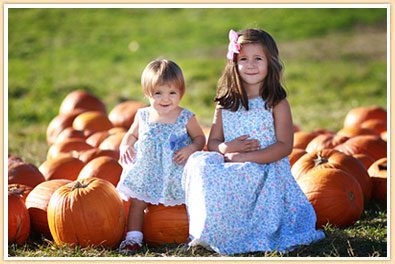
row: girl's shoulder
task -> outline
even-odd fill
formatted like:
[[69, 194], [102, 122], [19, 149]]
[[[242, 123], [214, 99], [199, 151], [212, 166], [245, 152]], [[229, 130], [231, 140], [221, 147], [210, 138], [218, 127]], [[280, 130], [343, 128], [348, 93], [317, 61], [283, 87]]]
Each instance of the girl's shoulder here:
[[195, 114], [193, 112], [186, 108], [181, 107], [181, 109], [180, 114], [178, 119], [180, 119], [180, 120], [188, 122], [190, 118], [192, 118]]

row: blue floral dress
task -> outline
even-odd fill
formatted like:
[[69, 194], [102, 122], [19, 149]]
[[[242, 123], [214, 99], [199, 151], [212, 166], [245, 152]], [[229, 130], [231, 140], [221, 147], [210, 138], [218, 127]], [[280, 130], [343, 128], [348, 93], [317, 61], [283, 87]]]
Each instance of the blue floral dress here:
[[139, 138], [134, 145], [136, 152], [136, 156], [132, 163], [123, 170], [117, 189], [123, 199], [132, 198], [136, 198], [152, 204], [163, 204], [167, 206], [179, 205], [185, 203], [185, 196], [181, 185], [181, 181], [184, 165], [177, 165], [173, 160], [174, 152], [183, 147], [192, 143], [192, 141], [187, 132], [186, 125], [190, 119], [194, 114], [186, 109], [182, 110], [175, 123], [162, 123], [149, 121], [149, 106], [138, 110], [135, 118], [139, 118]]
[[[294, 179], [290, 171], [290, 165], [287, 157], [272, 163], [262, 164], [251, 162], [224, 162], [223, 156], [216, 152], [209, 152], [199, 151], [190, 156], [184, 168], [183, 184], [186, 194], [186, 202], [189, 220], [190, 246], [199, 244], [210, 248], [221, 254], [233, 254], [246, 252], [267, 251], [275, 251], [284, 252], [289, 251], [298, 245], [307, 244], [324, 238], [324, 232], [315, 229], [316, 217], [314, 209]], [[249, 99], [249, 112], [242, 108], [235, 112], [222, 110], [223, 127], [225, 141], [230, 141], [239, 136], [246, 134], [259, 141], [262, 149], [276, 142], [272, 112], [264, 108], [265, 102], [260, 98]]]

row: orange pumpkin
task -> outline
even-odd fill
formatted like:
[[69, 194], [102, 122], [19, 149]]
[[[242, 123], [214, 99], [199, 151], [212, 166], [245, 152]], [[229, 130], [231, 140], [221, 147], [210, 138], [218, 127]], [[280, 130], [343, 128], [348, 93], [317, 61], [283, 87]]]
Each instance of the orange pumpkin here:
[[37, 185], [45, 180], [44, 176], [42, 174], [35, 165], [28, 163], [21, 162], [17, 162], [8, 167], [8, 184], [23, 184], [29, 186], [33, 188]]
[[382, 158], [387, 156], [387, 143], [377, 136], [371, 135], [360, 135], [354, 137], [339, 145], [335, 147], [335, 149], [343, 152], [349, 155], [360, 154], [365, 154], [371, 157], [375, 160]]
[[20, 195], [12, 192], [8, 192], [8, 244], [17, 243], [15, 244], [21, 245], [25, 243], [29, 235], [30, 231], [30, 220], [28, 212], [23, 199]]
[[138, 109], [141, 108], [146, 107], [146, 104], [145, 104], [141, 102], [129, 100], [118, 104], [113, 108], [109, 114], [109, 118], [112, 123], [115, 127], [123, 127], [127, 129], [130, 127], [133, 122]]
[[119, 150], [119, 147], [123, 138], [126, 133], [127, 132], [118, 132], [118, 133], [108, 136], [107, 138], [103, 140], [99, 146], [100, 149], [104, 149]]
[[355, 126], [351, 127], [345, 127], [338, 131], [337, 133], [338, 135], [351, 138], [359, 135], [377, 135], [376, 131], [372, 130], [373, 129], [358, 127]]
[[185, 205], [169, 206], [168, 207], [160, 204], [161, 205], [149, 205], [145, 213], [144, 218], [143, 231], [144, 237], [144, 241], [150, 245], [159, 245], [167, 243], [183, 243], [187, 242], [189, 234], [189, 230], [188, 219]]
[[47, 214], [47, 209], [49, 201], [53, 193], [60, 187], [72, 181], [64, 179], [57, 179], [44, 182], [36, 186], [29, 194], [26, 200], [26, 206], [30, 216], [31, 225], [34, 230], [41, 234], [50, 239], [52, 238], [48, 225]]
[[[49, 149], [47, 155], [47, 160], [52, 159], [58, 156], [62, 153], [68, 153], [79, 152], [91, 149], [94, 147], [86, 143], [83, 139], [79, 139], [75, 138], [73, 139], [67, 139], [61, 142], [58, 142], [52, 145]], [[77, 153], [76, 156], [78, 156]], [[75, 155], [70, 155], [73, 156]]]
[[317, 132], [313, 132], [299, 131], [294, 133], [294, 137], [293, 148], [305, 149], [311, 140], [320, 134]]
[[293, 166], [296, 161], [305, 154], [307, 153], [306, 150], [302, 149], [294, 148], [293, 149], [291, 153], [288, 157], [289, 161], [291, 166]]
[[76, 180], [80, 172], [85, 164], [79, 159], [74, 157], [68, 156], [58, 156], [52, 159], [47, 160], [38, 168], [44, 176], [46, 180], [61, 179], [67, 179], [72, 181]]
[[311, 140], [308, 144], [305, 151], [309, 152], [318, 151], [324, 149], [331, 149], [338, 145], [343, 143], [349, 139], [349, 137], [344, 136], [335, 134], [325, 133], [326, 134], [321, 134]]
[[31, 192], [33, 188], [29, 186], [22, 184], [8, 184], [8, 192], [10, 192], [19, 195], [25, 202], [27, 195]]
[[387, 158], [383, 158], [376, 161], [369, 167], [368, 172], [371, 178], [372, 182], [372, 193], [373, 199], [374, 199], [382, 203], [386, 203], [387, 199]]
[[338, 227], [345, 227], [353, 224], [359, 219], [363, 209], [363, 196], [361, 188], [356, 179], [344, 171], [339, 169], [320, 169], [311, 171], [299, 179], [298, 183], [314, 208], [317, 216], [317, 227], [323, 227], [327, 222]]
[[104, 150], [96, 148], [95, 148], [83, 152], [82, 151], [78, 158], [85, 163], [87, 163], [92, 160], [98, 157], [105, 156], [111, 157], [118, 161], [119, 157], [119, 151], [111, 150]]
[[69, 113], [77, 109], [84, 112], [89, 111], [97, 111], [101, 112], [105, 115], [107, 113], [106, 108], [103, 102], [95, 96], [85, 91], [81, 90], [75, 90], [66, 96], [61, 103], [59, 111], [60, 114]]
[[59, 142], [64, 141], [68, 139], [75, 138], [85, 140], [86, 136], [84, 135], [83, 131], [77, 130], [71, 127], [67, 127], [69, 128], [66, 128], [61, 132], [59, 134], [56, 138], [55, 142]]
[[78, 130], [82, 130], [86, 136], [89, 136], [96, 132], [103, 131], [110, 129], [114, 126], [112, 124], [106, 115], [101, 112], [95, 111], [89, 111], [87, 112], [82, 113], [75, 118], [72, 125], [74, 129]]
[[79, 174], [78, 179], [84, 179], [94, 177], [103, 179], [108, 181], [115, 186], [118, 184], [122, 171], [122, 166], [116, 160], [111, 157], [105, 156], [101, 156], [103, 157], [98, 157], [92, 160], [87, 164], [83, 168]]
[[361, 127], [363, 128], [367, 128], [373, 130], [379, 135], [383, 132], [387, 130], [387, 122], [383, 120], [379, 119], [370, 119], [361, 123]]
[[87, 143], [94, 147], [99, 147], [99, 146], [103, 140], [107, 138], [110, 134], [108, 130], [104, 131], [99, 131], [92, 134], [86, 139], [86, 143]]
[[68, 113], [64, 114], [60, 114], [53, 118], [49, 124], [47, 128], [46, 135], [48, 145], [52, 145], [55, 141], [58, 135], [65, 129], [69, 127], [72, 127], [72, 124], [75, 118], [81, 113], [82, 113], [82, 110], [75, 110], [75, 111]]
[[364, 166], [367, 171], [368, 169], [369, 168], [371, 164], [373, 164], [375, 160], [372, 160], [374, 159], [366, 154], [362, 154], [360, 153], [358, 154], [353, 154], [352, 156], [360, 161]]
[[386, 142], [387, 142], [387, 131], [382, 131], [384, 132], [380, 133], [380, 137]]
[[359, 107], [351, 109], [347, 114], [344, 121], [344, 127], [354, 127], [354, 126], [358, 127], [365, 121], [371, 119], [377, 119], [385, 121], [387, 120], [387, 111], [381, 107], [377, 106], [370, 106], [368, 107]]
[[49, 202], [47, 211], [49, 228], [56, 245], [66, 245], [74, 246], [78, 244], [82, 247], [94, 246], [99, 245], [108, 248], [115, 248], [120, 242], [123, 237], [125, 226], [125, 214], [123, 204], [114, 186], [107, 181], [97, 178], [88, 178], [69, 183], [61, 187], [54, 192]]
[[353, 157], [340, 152], [335, 150], [327, 149], [310, 153], [303, 156], [292, 166], [291, 170], [294, 177], [298, 180], [301, 178], [305, 177], [305, 175], [311, 171], [326, 168], [333, 168], [340, 169], [346, 172], [357, 180], [360, 185], [361, 189], [366, 200], [370, 200], [371, 194], [371, 185], [370, 178], [365, 168], [361, 162]]

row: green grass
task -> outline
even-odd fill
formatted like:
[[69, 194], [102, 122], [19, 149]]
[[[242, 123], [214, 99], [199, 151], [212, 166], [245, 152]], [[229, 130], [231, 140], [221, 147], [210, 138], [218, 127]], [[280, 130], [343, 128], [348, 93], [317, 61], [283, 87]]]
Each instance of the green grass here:
[[[214, 107], [213, 100], [217, 82], [226, 62], [227, 33], [230, 28], [237, 30], [248, 27], [260, 27], [271, 33], [278, 43], [281, 58], [285, 65], [284, 80], [292, 110], [294, 122], [303, 130], [308, 131], [318, 128], [324, 128], [334, 131], [341, 129], [345, 115], [353, 107], [372, 105], [387, 106], [386, 23], [386, 9], [310, 9], [293, 9], [287, 8], [261, 9], [114, 9], [9, 9], [8, 52], [8, 151], [38, 166], [45, 161], [48, 149], [45, 132], [49, 122], [57, 115], [61, 101], [70, 92], [76, 89], [85, 89], [103, 100], [109, 112], [117, 103], [127, 99], [144, 100], [140, 85], [140, 75], [146, 64], [153, 59], [162, 56], [176, 61], [182, 67], [186, 79], [187, 91], [181, 104], [196, 113], [200, 123], [207, 126], [211, 123]], [[360, 221], [348, 229], [326, 228], [327, 237], [324, 241], [290, 252], [290, 256], [386, 256], [386, 209], [373, 204], [366, 209]], [[118, 256], [117, 252], [108, 250], [59, 248], [50, 242], [34, 237], [28, 245], [21, 247], [9, 246], [11, 256]], [[209, 252], [199, 249], [186, 250], [177, 246], [158, 248], [144, 248], [139, 256], [214, 256]], [[266, 253], [258, 253], [251, 256], [266, 256]]]

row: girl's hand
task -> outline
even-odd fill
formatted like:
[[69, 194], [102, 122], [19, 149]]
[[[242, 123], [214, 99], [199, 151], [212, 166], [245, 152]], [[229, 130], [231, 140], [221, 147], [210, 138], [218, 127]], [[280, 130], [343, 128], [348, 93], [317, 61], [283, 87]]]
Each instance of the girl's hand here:
[[127, 165], [133, 162], [133, 161], [135, 157], [135, 149], [132, 147], [128, 147], [130, 148], [127, 148], [123, 151], [121, 151], [120, 156], [120, 161], [121, 165]]
[[233, 153], [228, 153], [224, 154], [225, 162], [244, 162], [244, 160], [242, 158], [243, 154], [238, 152], [231, 152]]
[[189, 145], [190, 146], [186, 146], [178, 150], [174, 153], [173, 159], [176, 164], [180, 165], [185, 163], [191, 154], [195, 152], [195, 150]]
[[250, 135], [243, 135], [238, 137], [231, 141], [227, 142], [221, 143], [219, 147], [220, 151], [225, 154], [225, 153], [242, 152], [246, 152], [255, 151], [260, 149], [260, 144], [258, 140], [256, 139], [248, 139]]

